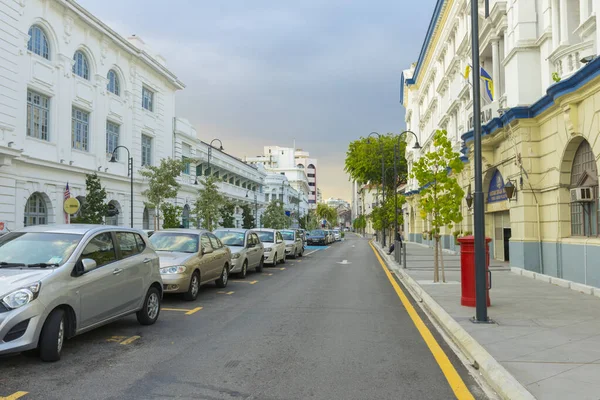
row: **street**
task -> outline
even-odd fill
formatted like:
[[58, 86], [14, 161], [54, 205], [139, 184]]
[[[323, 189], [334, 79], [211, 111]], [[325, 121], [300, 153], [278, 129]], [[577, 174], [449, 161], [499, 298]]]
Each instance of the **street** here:
[[[403, 304], [366, 239], [347, 232], [345, 241], [326, 247], [308, 247], [305, 257], [266, 269], [261, 273], [249, 273], [245, 280], [232, 279], [224, 291], [211, 284], [203, 287], [196, 302], [186, 302], [178, 297], [166, 297], [159, 320], [154, 326], [141, 327], [133, 316], [66, 341], [62, 360], [56, 363], [43, 363], [33, 356], [17, 355], [0, 359], [0, 397], [30, 399], [338, 399], [434, 399], [469, 398], [468, 391], [479, 400], [487, 397], [417, 306], [418, 313], [451, 363], [442, 370]], [[467, 395], [458, 396], [463, 381]], [[455, 378], [448, 374], [447, 370], [456, 370]]]

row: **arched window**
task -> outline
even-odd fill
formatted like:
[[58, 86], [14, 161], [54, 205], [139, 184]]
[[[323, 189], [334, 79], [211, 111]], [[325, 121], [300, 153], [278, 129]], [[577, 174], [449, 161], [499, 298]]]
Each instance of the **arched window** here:
[[25, 207], [24, 220], [24, 226], [40, 225], [47, 224], [48, 219], [46, 203], [41, 194], [36, 192], [30, 196], [27, 202]]
[[145, 207], [143, 211], [143, 229], [147, 230], [151, 229], [149, 228], [150, 224], [150, 217], [149, 212], [147, 207]]
[[87, 58], [83, 52], [78, 50], [75, 53], [73, 58], [74, 62], [72, 70], [75, 74], [89, 81], [90, 77], [89, 63]]
[[590, 144], [584, 140], [579, 146], [575, 154], [572, 166], [570, 188], [583, 187], [590, 187], [594, 193], [595, 200], [591, 202], [571, 202], [571, 234], [575, 236], [598, 236], [600, 216], [600, 210], [598, 196], [598, 174], [594, 155]]
[[37, 25], [34, 25], [29, 28], [29, 33], [30, 38], [27, 46], [28, 50], [44, 58], [49, 60], [49, 45], [47, 37], [43, 30]]
[[183, 228], [189, 228], [189, 220], [190, 208], [188, 204], [186, 204], [183, 209], [182, 216], [182, 222]]
[[107, 78], [108, 79], [107, 88], [108, 91], [118, 96], [120, 96], [120, 84], [119, 79], [117, 74], [114, 70], [110, 70], [108, 73]]

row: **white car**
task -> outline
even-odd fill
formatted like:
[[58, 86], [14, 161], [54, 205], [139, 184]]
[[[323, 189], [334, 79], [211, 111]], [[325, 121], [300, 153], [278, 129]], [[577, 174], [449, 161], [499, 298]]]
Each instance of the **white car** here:
[[272, 229], [254, 229], [264, 246], [264, 263], [275, 265], [279, 262], [284, 263], [286, 262], [285, 247], [285, 243], [281, 234], [278, 230]]
[[336, 229], [336, 230], [331, 231], [333, 232], [335, 241], [341, 241], [341, 235], [340, 231]]
[[304, 249], [304, 244], [302, 239], [298, 231], [292, 229], [288, 230], [281, 230], [280, 232], [285, 242], [285, 251], [286, 255], [294, 259], [303, 255]]

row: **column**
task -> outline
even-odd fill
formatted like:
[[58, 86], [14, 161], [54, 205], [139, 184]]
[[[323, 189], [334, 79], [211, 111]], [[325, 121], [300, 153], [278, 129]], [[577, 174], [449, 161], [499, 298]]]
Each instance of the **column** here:
[[560, 24], [560, 44], [568, 44], [569, 36], [568, 25], [569, 27], [568, 20], [568, 16], [567, 12], [568, 8], [568, 0], [559, 0], [560, 13], [564, 14], [561, 19], [559, 14]]
[[496, 38], [492, 40], [492, 60], [493, 68], [492, 75], [494, 90], [494, 100], [497, 100], [501, 96], [500, 89], [501, 85], [500, 80], [500, 59], [499, 44], [499, 40], [500, 39]]
[[559, 4], [559, 0], [552, 0], [552, 28], [553, 44], [553, 48], [556, 49], [560, 44], [561, 33], [561, 28]]

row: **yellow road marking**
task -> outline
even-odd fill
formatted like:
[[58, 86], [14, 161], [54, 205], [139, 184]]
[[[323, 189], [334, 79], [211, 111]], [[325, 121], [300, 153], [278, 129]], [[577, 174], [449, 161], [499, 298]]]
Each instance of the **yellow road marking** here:
[[274, 274], [272, 273], [263, 273], [262, 275], [268, 276], [272, 276]]
[[433, 336], [430, 330], [424, 323], [386, 266], [386, 265], [373, 245], [369, 243], [385, 273], [397, 294], [410, 317], [420, 333], [437, 362], [453, 391], [458, 400], [474, 400], [473, 396], [456, 370], [439, 344]]
[[111, 336], [108, 340], [107, 338], [107, 342], [116, 342], [118, 343], [126, 339], [128, 337], [126, 336]]
[[278, 269], [282, 270], [281, 271], [285, 270], [287, 268], [283, 267]]
[[230, 295], [236, 292], [232, 291], [227, 292], [223, 291], [219, 291], [216, 293], [221, 294], [223, 294]]
[[142, 338], [141, 337], [136, 335], [137, 336], [132, 336], [121, 342], [119, 343], [122, 345], [127, 345], [132, 343], [138, 339]]
[[161, 310], [166, 311], [170, 311], [183, 312], [187, 315], [191, 315], [203, 309], [203, 307], [196, 307], [196, 308], [190, 310], [190, 309], [169, 308], [161, 308]]
[[231, 282], [247, 283], [252, 285], [257, 283], [259, 281], [255, 280], [253, 281], [243, 280], [231, 280]]
[[23, 391], [19, 391], [5, 397], [0, 397], [0, 400], [15, 400], [20, 398], [28, 394], [28, 392]]

